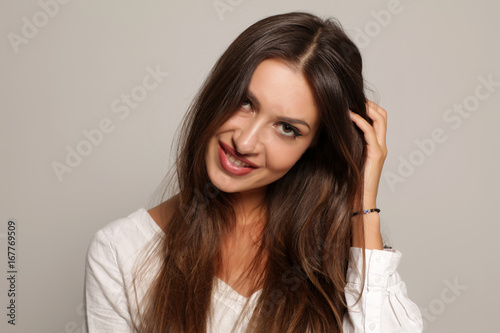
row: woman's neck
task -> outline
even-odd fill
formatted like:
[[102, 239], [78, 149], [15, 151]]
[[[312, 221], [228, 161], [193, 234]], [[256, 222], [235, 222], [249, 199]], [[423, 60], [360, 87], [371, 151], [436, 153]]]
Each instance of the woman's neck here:
[[[246, 297], [250, 296], [255, 290], [260, 288], [260, 277], [265, 265], [265, 255], [261, 250], [262, 233], [266, 223], [266, 218], [264, 200], [264, 192], [251, 191], [253, 192], [238, 193], [236, 203], [234, 207], [236, 218], [236, 223], [232, 229], [228, 232], [222, 240], [221, 247], [221, 256], [222, 264], [217, 273], [218, 277], [224, 281], [240, 294]], [[260, 260], [256, 263], [255, 258], [260, 254]]]
[[242, 192], [236, 194], [237, 199], [235, 204], [234, 209], [236, 216], [236, 227], [239, 228], [245, 226], [250, 226], [257, 223], [258, 224], [262, 223], [262, 221], [265, 210], [264, 200], [265, 196], [265, 188], [250, 191]]

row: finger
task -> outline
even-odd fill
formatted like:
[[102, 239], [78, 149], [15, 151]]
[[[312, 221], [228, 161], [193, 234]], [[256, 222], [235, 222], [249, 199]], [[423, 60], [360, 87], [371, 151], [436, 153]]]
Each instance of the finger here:
[[371, 101], [367, 101], [366, 105], [367, 115], [372, 119], [373, 123], [373, 127], [375, 131], [379, 144], [384, 147], [386, 146], [387, 119], [387, 114], [386, 110], [382, 108], [375, 103]]
[[379, 146], [378, 138], [374, 129], [365, 119], [358, 114], [354, 113], [355, 112], [350, 111], [350, 116], [352, 120], [356, 125], [359, 128], [363, 131], [365, 139], [368, 145]]

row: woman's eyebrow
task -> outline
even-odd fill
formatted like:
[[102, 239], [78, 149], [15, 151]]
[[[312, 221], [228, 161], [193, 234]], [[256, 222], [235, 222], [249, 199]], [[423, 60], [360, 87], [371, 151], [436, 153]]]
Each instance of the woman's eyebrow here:
[[278, 117], [279, 120], [285, 122], [293, 124], [300, 124], [305, 125], [310, 131], [310, 126], [304, 121], [302, 120], [285, 117], [280, 117], [282, 116]]
[[247, 92], [248, 99], [249, 98], [256, 108], [260, 108], [260, 103], [259, 101], [255, 96], [249, 89]]
[[[300, 124], [306, 126], [310, 131], [310, 126], [305, 121], [297, 119], [279, 116], [280, 117], [276, 117], [281, 121], [293, 124]], [[259, 109], [260, 107], [260, 102], [250, 90], [248, 90], [247, 93], [248, 98], [249, 98], [256, 108]]]

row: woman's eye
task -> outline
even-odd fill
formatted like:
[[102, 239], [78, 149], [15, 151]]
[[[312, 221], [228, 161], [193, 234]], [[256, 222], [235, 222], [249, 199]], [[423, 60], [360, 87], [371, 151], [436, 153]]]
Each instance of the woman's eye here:
[[289, 124], [285, 123], [282, 123], [278, 124], [278, 130], [280, 133], [281, 134], [287, 137], [294, 137], [301, 136], [301, 134], [296, 128]]
[[245, 99], [245, 101], [243, 102], [241, 106], [244, 110], [248, 111], [252, 111], [253, 110], [253, 106], [251, 101], [249, 99]]

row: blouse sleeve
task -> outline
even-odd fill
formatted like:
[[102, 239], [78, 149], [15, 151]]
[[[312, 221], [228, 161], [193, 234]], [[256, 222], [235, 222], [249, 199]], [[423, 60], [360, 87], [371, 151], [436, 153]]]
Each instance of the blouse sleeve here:
[[375, 333], [404, 332], [411, 333], [422, 332], [423, 324], [419, 308], [408, 298], [405, 284], [396, 270], [402, 255], [398, 250], [365, 250], [366, 261], [365, 282], [361, 299], [356, 303], [361, 291], [361, 275], [363, 263], [362, 249], [353, 247], [351, 251], [353, 260], [349, 262], [345, 292], [348, 309], [343, 321], [344, 333], [356, 333], [360, 332]]
[[124, 279], [120, 271], [116, 256], [116, 252], [103, 232], [97, 232], [89, 246], [86, 264], [84, 304], [85, 304], [85, 316], [84, 320], [83, 331], [92, 333], [99, 332], [134, 332], [127, 301], [126, 291], [124, 287]]

